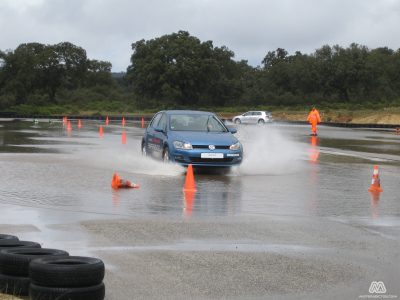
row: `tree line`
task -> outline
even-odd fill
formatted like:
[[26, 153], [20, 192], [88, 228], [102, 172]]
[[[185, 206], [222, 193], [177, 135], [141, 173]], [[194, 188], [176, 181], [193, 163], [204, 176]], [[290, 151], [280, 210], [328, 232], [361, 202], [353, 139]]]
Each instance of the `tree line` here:
[[246, 60], [234, 61], [234, 52], [225, 46], [215, 47], [212, 41], [201, 41], [184, 30], [171, 34], [148, 40], [141, 40], [132, 44], [132, 55], [126, 72], [120, 76], [113, 76], [111, 62], [88, 59], [85, 49], [67, 42], [51, 45], [36, 43], [21, 44], [14, 50], [0, 51], [0, 109], [4, 111], [26, 106], [31, 107], [48, 106], [92, 110], [100, 109], [112, 111], [165, 108], [191, 108], [277, 106], [303, 106], [313, 104], [373, 105], [377, 103], [385, 105], [400, 105], [400, 49], [395, 51], [386, 47], [371, 49], [354, 43], [345, 48], [338, 45], [332, 46], [325, 45], [310, 54], [304, 54], [298, 51], [291, 55], [284, 49], [280, 48], [268, 52], [257, 67], [252, 67]]

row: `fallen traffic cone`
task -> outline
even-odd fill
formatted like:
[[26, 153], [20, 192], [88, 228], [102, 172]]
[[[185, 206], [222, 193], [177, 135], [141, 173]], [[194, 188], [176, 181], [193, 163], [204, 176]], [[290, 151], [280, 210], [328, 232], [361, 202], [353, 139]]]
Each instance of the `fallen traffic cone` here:
[[112, 180], [111, 185], [113, 189], [126, 188], [139, 188], [140, 186], [140, 185], [133, 183], [127, 180], [121, 179], [117, 173], [114, 173], [113, 176]]
[[79, 118], [78, 123], [78, 128], [79, 130], [82, 126], [81, 120]]
[[123, 116], [122, 121], [122, 126], [125, 126], [125, 122], [126, 124], [125, 119]]
[[192, 166], [193, 165], [189, 164], [187, 170], [185, 182], [183, 189], [183, 191], [197, 191], [194, 179], [193, 170]]
[[103, 129], [102, 125], [100, 125], [99, 130], [99, 137], [103, 137]]
[[107, 115], [105, 123], [107, 126], [109, 123], [109, 119]]
[[121, 139], [122, 143], [122, 144], [126, 144], [126, 134], [125, 130], [123, 130]]
[[144, 128], [144, 119], [142, 116], [141, 121], [141, 128]]
[[380, 185], [379, 172], [379, 168], [376, 164], [374, 167], [374, 168], [371, 185], [368, 191], [373, 192], [383, 192], [383, 190]]

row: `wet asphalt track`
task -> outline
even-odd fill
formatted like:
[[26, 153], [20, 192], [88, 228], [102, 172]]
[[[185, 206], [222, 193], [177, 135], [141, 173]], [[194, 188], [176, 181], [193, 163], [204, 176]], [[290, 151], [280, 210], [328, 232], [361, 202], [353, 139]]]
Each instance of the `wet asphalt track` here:
[[[85, 121], [79, 131], [74, 121], [71, 133], [59, 122], [48, 123], [44, 120], [36, 124], [29, 121], [0, 121], [0, 232], [18, 235], [22, 239], [40, 242], [43, 246], [64, 249], [75, 255], [88, 255], [102, 258], [106, 264], [106, 299], [174, 299], [178, 298], [207, 299], [357, 299], [363, 295], [369, 295], [368, 289], [372, 281], [384, 281], [388, 295], [400, 295], [398, 280], [400, 273], [400, 136], [389, 130], [346, 129], [319, 127], [319, 138], [310, 138], [308, 126], [273, 124], [269, 126], [240, 126], [237, 135], [245, 147], [245, 161], [240, 167], [223, 174], [195, 174], [198, 191], [192, 196], [183, 194], [184, 169], [142, 157], [139, 152], [142, 129], [135, 123], [126, 124], [127, 144], [121, 144], [122, 127], [117, 121], [104, 127], [104, 136], [99, 138], [99, 122]], [[112, 174], [116, 171], [123, 177], [141, 185], [141, 189], [112, 191], [110, 185]], [[384, 192], [377, 196], [368, 193], [374, 164], [379, 164], [381, 181]]]

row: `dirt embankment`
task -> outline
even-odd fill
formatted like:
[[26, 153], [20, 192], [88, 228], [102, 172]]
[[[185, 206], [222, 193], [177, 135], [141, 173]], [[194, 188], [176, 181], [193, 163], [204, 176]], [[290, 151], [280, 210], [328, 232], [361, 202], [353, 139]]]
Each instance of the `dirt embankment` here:
[[[347, 123], [362, 124], [383, 124], [400, 125], [400, 109], [395, 109], [391, 110], [379, 110], [375, 111], [371, 110], [353, 111], [330, 110], [324, 111], [325, 110], [320, 110], [321, 117], [323, 122]], [[306, 121], [308, 113], [308, 111], [273, 111], [273, 116], [275, 120], [282, 121]]]
[[23, 298], [18, 298], [12, 295], [8, 295], [0, 293], [0, 300], [17, 300], [28, 299], [27, 297]]

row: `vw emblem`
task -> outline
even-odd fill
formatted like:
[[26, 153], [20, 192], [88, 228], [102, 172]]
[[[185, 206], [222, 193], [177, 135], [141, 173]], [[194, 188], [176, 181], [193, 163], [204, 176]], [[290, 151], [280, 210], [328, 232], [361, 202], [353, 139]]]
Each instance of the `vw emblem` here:
[[209, 145], [209, 149], [211, 150], [215, 150], [215, 146], [213, 145]]

